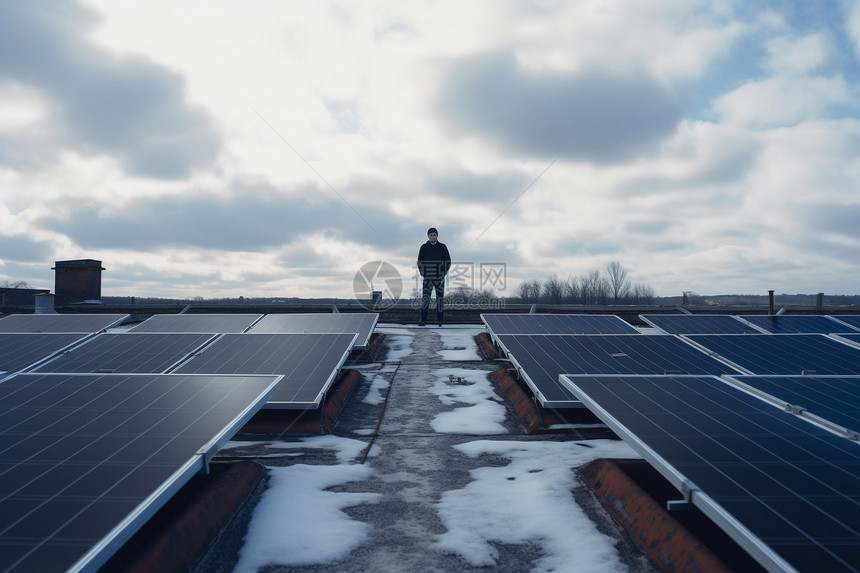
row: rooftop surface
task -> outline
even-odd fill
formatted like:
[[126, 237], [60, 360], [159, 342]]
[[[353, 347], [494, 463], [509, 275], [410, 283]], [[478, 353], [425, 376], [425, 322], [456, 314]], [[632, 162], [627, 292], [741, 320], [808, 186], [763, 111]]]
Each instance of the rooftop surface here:
[[[320, 409], [306, 412], [260, 411], [213, 459], [213, 475], [199, 477], [112, 559], [102, 570], [123, 570], [131, 562], [140, 570], [162, 570], [183, 560], [182, 570], [207, 571], [462, 571], [467, 570], [552, 571], [760, 570], [759, 566], [695, 509], [665, 512], [666, 500], [679, 500], [681, 494], [586, 408], [538, 408], [525, 382], [512, 370], [512, 362], [495, 354], [486, 328], [473, 324], [447, 324], [442, 327], [381, 322], [368, 349], [351, 355]], [[177, 534], [175, 515], [185, 513], [204, 516], [187, 529], [208, 528], [203, 544], [192, 546]], [[224, 478], [233, 468], [255, 468], [243, 484]], [[220, 505], [223, 520], [206, 518]], [[206, 495], [193, 498], [198, 485]], [[744, 335], [749, 340], [772, 335]], [[618, 481], [620, 473], [636, 479]], [[637, 329], [655, 335], [654, 328]]]
[[382, 325], [375, 330], [387, 335], [378, 361], [350, 365], [364, 375], [329, 435], [265, 438], [244, 434], [230, 443], [217, 457], [225, 460], [250, 459], [269, 467], [267, 483], [238, 514], [197, 567], [196, 572], [295, 571], [371, 571], [449, 571], [482, 570], [519, 571], [648, 571], [657, 570], [611, 519], [574, 469], [596, 458], [634, 458], [638, 455], [595, 422], [560, 426], [540, 434], [529, 434], [523, 421], [489, 376], [502, 365], [482, 359], [474, 337], [484, 329], [473, 326], [418, 327]]

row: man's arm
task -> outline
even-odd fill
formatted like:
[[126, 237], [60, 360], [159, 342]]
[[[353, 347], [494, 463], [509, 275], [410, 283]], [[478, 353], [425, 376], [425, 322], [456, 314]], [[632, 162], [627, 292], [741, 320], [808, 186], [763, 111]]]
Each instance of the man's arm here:
[[425, 273], [424, 262], [426, 258], [426, 253], [425, 244], [422, 244], [420, 248], [416, 264], [420, 275], [423, 277]]

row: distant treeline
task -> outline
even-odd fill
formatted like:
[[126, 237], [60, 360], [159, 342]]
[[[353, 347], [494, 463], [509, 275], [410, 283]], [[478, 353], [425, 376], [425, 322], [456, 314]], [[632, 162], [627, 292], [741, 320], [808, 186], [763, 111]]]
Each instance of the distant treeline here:
[[566, 279], [560, 279], [555, 273], [542, 282], [537, 280], [528, 280], [521, 283], [516, 292], [516, 299], [524, 303], [567, 304], [580, 305], [617, 305], [622, 304], [648, 305], [654, 303], [655, 295], [653, 290], [649, 285], [632, 283], [628, 275], [628, 271], [617, 261], [612, 261], [602, 270], [595, 270], [580, 276], [571, 276]]

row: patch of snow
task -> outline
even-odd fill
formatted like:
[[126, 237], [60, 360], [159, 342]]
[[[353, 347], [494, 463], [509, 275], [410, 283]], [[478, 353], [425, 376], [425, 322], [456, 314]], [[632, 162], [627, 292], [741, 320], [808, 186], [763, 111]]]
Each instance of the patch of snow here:
[[508, 432], [504, 425], [506, 410], [499, 397], [495, 393], [486, 371], [460, 368], [446, 368], [434, 371], [436, 381], [430, 390], [445, 405], [469, 404], [469, 406], [455, 408], [454, 410], [437, 414], [430, 423], [432, 428], [439, 433], [486, 435], [504, 434]]
[[390, 386], [390, 381], [382, 376], [377, 375], [373, 379], [367, 394], [362, 400], [363, 403], [374, 405], [382, 404], [385, 398], [383, 391], [388, 389]]
[[534, 571], [559, 572], [571, 571], [589, 572], [625, 571], [626, 567], [621, 561], [615, 548], [615, 540], [601, 533], [574, 500], [571, 490], [583, 486], [572, 469], [597, 458], [637, 458], [636, 453], [622, 441], [600, 440], [569, 442], [524, 442], [479, 440], [454, 447], [473, 459], [486, 453], [511, 460], [505, 467], [483, 467], [471, 471], [472, 482], [462, 489], [445, 492], [435, 507], [448, 532], [438, 535], [433, 545], [437, 550], [458, 555], [474, 567], [494, 567], [499, 554], [493, 543], [540, 545], [542, 557], [536, 562]]
[[325, 491], [331, 487], [368, 479], [374, 471], [367, 465], [312, 466], [300, 464], [295, 466], [269, 468], [269, 488], [263, 494], [255, 509], [234, 573], [254, 573], [269, 565], [296, 566], [337, 562], [368, 540], [371, 525], [351, 519], [342, 509], [379, 501], [380, 494]]
[[383, 344], [387, 349], [387, 353], [385, 357], [386, 362], [397, 362], [410, 355], [412, 352], [411, 344], [415, 334], [403, 328], [383, 328], [377, 327], [373, 331], [384, 333], [386, 336]]
[[448, 361], [472, 361], [482, 359], [479, 354], [475, 337], [485, 329], [477, 328], [459, 329], [444, 329], [437, 331], [440, 337], [444, 348], [438, 352], [442, 359]]
[[268, 467], [269, 485], [255, 508], [234, 573], [256, 572], [269, 565], [295, 566], [332, 563], [341, 560], [367, 540], [372, 526], [352, 519], [342, 510], [359, 505], [378, 502], [380, 495], [372, 493], [336, 492], [326, 490], [339, 485], [366, 480], [373, 476], [373, 469], [369, 466], [352, 463], [367, 445], [363, 441], [328, 435], [308, 437], [297, 442], [272, 443], [267, 446], [275, 448], [307, 448], [335, 450], [340, 463], [336, 465], [315, 465], [297, 464], [288, 467]]

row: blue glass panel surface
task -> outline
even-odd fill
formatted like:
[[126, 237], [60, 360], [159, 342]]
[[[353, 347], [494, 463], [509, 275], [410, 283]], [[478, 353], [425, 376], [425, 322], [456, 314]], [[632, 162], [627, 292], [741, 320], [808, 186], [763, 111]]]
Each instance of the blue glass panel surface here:
[[502, 335], [497, 337], [506, 354], [512, 359], [542, 404], [557, 407], [581, 407], [579, 401], [558, 382], [558, 375], [566, 373], [589, 374], [711, 374], [739, 373], [735, 369], [709, 356], [674, 336], [637, 334], [633, 335]]
[[265, 316], [249, 330], [249, 333], [269, 334], [334, 333], [353, 333], [358, 335], [355, 345], [356, 350], [365, 348], [368, 344], [379, 317], [378, 313], [304, 313], [302, 314], [270, 314]]
[[748, 373], [760, 375], [778, 374], [789, 375], [813, 374], [826, 375], [851, 375], [860, 374], [860, 349], [847, 345], [822, 334], [784, 334], [782, 335], [693, 335], [688, 338], [749, 371]]
[[333, 381], [352, 348], [356, 334], [262, 334], [249, 333], [223, 335], [195, 357], [178, 368], [176, 373], [223, 374], [275, 374], [284, 376], [284, 380], [277, 391], [270, 399], [269, 407], [289, 407], [302, 408], [317, 405]]
[[615, 315], [559, 314], [521, 314], [499, 313], [486, 313], [481, 315], [483, 321], [494, 335], [507, 334], [638, 334], [639, 330]]
[[203, 455], [212, 455], [261, 405], [276, 386], [278, 377], [234, 376], [18, 374], [0, 384], [0, 561], [5, 571], [32, 573], [36, 571], [65, 571], [78, 566], [95, 570], [191, 476], [204, 468]]
[[661, 314], [644, 315], [639, 315], [645, 322], [670, 334], [736, 334], [759, 333], [762, 332], [731, 315], [705, 315], [679, 314], [675, 315]]
[[162, 332], [207, 333], [239, 333], [244, 332], [262, 316], [258, 314], [176, 314], [170, 315], [162, 314], [152, 316], [131, 329], [130, 332]]
[[[800, 571], [860, 571], [860, 446], [780, 409], [715, 378], [703, 377], [564, 377], [569, 388], [599, 416], [643, 454], [677, 486], [682, 477], [692, 489], [691, 500], [761, 560], [769, 562], [767, 554], [751, 551], [760, 543], [774, 551], [781, 560]], [[711, 499], [697, 496], [699, 490]]]

